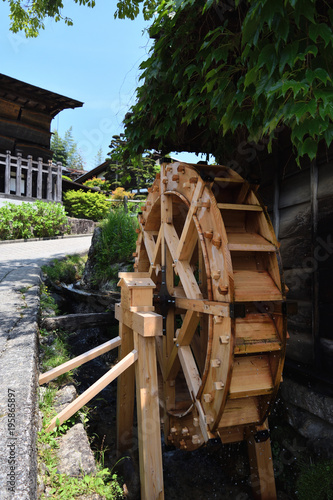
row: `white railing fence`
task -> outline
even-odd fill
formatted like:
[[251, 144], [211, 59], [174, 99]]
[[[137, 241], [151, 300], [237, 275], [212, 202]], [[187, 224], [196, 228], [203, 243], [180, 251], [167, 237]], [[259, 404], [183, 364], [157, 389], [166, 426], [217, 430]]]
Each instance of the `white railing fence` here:
[[42, 200], [60, 202], [62, 197], [62, 166], [60, 162], [53, 164], [51, 159], [47, 163], [43, 163], [43, 159], [39, 158], [33, 161], [31, 154], [25, 158], [19, 153], [14, 157], [9, 150], [5, 154], [0, 153], [0, 193], [7, 195], [14, 195], [23, 198], [33, 198]]

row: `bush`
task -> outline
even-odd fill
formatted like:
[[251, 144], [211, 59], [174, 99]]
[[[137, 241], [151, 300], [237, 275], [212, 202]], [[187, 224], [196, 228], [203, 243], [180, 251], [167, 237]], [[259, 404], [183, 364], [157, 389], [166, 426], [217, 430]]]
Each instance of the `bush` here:
[[47, 237], [51, 237], [63, 234], [69, 232], [69, 228], [63, 206], [56, 203], [48, 203], [40, 201], [32, 203], [23, 202], [22, 204], [18, 205], [11, 203], [7, 203], [0, 208], [0, 240], [24, 239]]
[[82, 190], [75, 191], [71, 190], [64, 193], [63, 199], [65, 208], [69, 216], [77, 218], [89, 219], [95, 221], [100, 221], [106, 217], [110, 209], [110, 204], [106, 198], [106, 196], [100, 193], [94, 192], [85, 192]]
[[137, 219], [119, 209], [114, 211], [110, 212], [107, 219], [101, 224], [102, 231], [101, 238], [96, 250], [96, 264], [94, 272], [96, 282], [103, 282], [114, 279], [112, 268], [112, 264], [119, 262], [132, 261], [132, 254], [135, 250], [137, 235], [135, 230], [137, 226]]
[[97, 177], [93, 177], [93, 178], [88, 180], [83, 183], [84, 186], [95, 188], [100, 188], [101, 191], [110, 192], [111, 190], [111, 184], [107, 180], [98, 178]]

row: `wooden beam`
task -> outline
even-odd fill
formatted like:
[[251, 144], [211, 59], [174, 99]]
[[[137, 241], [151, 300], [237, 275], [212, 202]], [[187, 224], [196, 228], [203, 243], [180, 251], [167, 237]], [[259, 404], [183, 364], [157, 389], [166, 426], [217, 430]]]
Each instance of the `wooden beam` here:
[[251, 434], [247, 441], [250, 467], [250, 475], [253, 494], [255, 500], [276, 500], [277, 497], [275, 484], [273, 463], [270, 440], [269, 437], [266, 441], [260, 442], [256, 442], [254, 434]]
[[195, 311], [201, 313], [211, 314], [215, 316], [230, 317], [230, 304], [228, 303], [212, 302], [214, 301], [192, 299], [176, 297], [175, 302], [176, 308]]
[[51, 421], [49, 425], [46, 429], [46, 432], [51, 432], [56, 427], [58, 419], [60, 425], [69, 418], [87, 403], [107, 386], [129, 367], [138, 359], [138, 353], [135, 349], [120, 361], [111, 369], [88, 389], [83, 393], [56, 416]]
[[137, 403], [138, 431], [140, 472], [141, 488], [141, 498], [148, 500], [164, 500], [162, 456], [160, 426], [159, 404], [157, 372], [155, 339], [152, 337], [144, 337], [136, 332], [134, 332], [134, 344], [136, 349], [140, 354], [137, 362], [135, 366]]
[[190, 392], [192, 399], [195, 400], [201, 385], [201, 379], [191, 350], [190, 346], [183, 346], [178, 348], [178, 353], [181, 365], [185, 376], [186, 382]]
[[121, 339], [118, 335], [117, 337], [99, 346], [88, 351], [83, 354], [76, 357], [60, 365], [59, 366], [44, 373], [39, 377], [39, 385], [44, 384], [73, 369], [84, 364], [93, 359], [121, 345]]
[[110, 323], [114, 318], [114, 313], [88, 313], [84, 314], [80, 313], [81, 314], [71, 314], [63, 316], [58, 316], [45, 318], [42, 322], [41, 326], [48, 330], [63, 329], [69, 332], [72, 332], [79, 328], [88, 328], [100, 325], [105, 325]]
[[115, 316], [117, 320], [121, 323], [123, 323], [130, 328], [145, 336], [151, 336], [162, 335], [162, 316], [154, 312], [137, 312], [128, 310], [122, 307], [120, 303], [115, 305]]
[[261, 212], [263, 208], [259, 205], [254, 205], [256, 204], [251, 205], [243, 204], [221, 203], [217, 203], [218, 208], [222, 210], [228, 210], [253, 211], [257, 211]]

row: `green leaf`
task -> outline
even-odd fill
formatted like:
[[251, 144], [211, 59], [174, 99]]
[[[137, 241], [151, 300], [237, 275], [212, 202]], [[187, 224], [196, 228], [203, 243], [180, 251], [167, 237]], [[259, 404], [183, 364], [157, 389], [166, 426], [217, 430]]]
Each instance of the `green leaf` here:
[[328, 82], [326, 81], [331, 81], [331, 79], [328, 73], [325, 69], [321, 68], [316, 68], [314, 71], [315, 78], [321, 81], [325, 84]]
[[274, 44], [269, 44], [264, 46], [264, 47], [260, 53], [258, 60], [258, 68], [260, 68], [265, 65], [268, 70], [269, 74], [271, 75], [277, 63], [277, 56]]
[[325, 42], [325, 48], [330, 42], [333, 46], [333, 35], [332, 31], [328, 25], [324, 23], [319, 23], [321, 24], [311, 24], [309, 28], [309, 37], [316, 43], [317, 39], [319, 35]]
[[244, 88], [246, 88], [252, 83], [256, 82], [257, 80], [258, 75], [258, 71], [257, 67], [253, 67], [255, 68], [250, 69], [246, 74], [244, 82]]
[[299, 92], [306, 89], [306, 84], [304, 83], [293, 80], [289, 80], [285, 82], [284, 82], [282, 86], [282, 95], [285, 96], [285, 94], [289, 91], [287, 90], [292, 90], [294, 97], [296, 97]]
[[299, 44], [298, 40], [297, 40], [290, 44], [287, 44], [283, 49], [280, 57], [280, 61], [279, 68], [280, 74], [282, 74], [285, 66], [287, 64], [292, 68], [298, 52]]
[[242, 37], [242, 46], [244, 46], [248, 44], [249, 43], [253, 42], [254, 35], [258, 29], [258, 24], [257, 19], [252, 19], [248, 17], [250, 16], [246, 16], [246, 17], [243, 24]]
[[328, 147], [330, 147], [331, 144], [333, 139], [333, 126], [331, 123], [330, 125], [324, 133], [324, 138]]
[[311, 138], [307, 138], [303, 143], [299, 152], [300, 156], [307, 154], [311, 160], [315, 158], [317, 152], [318, 142]]

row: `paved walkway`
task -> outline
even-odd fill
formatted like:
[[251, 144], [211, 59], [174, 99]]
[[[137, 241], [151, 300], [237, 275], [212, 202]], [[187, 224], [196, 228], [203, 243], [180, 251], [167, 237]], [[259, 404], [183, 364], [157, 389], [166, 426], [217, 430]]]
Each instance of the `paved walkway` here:
[[0, 500], [35, 500], [37, 496], [37, 465], [36, 446], [37, 424], [38, 348], [38, 331], [37, 326], [39, 303], [39, 289], [41, 273], [40, 266], [54, 259], [70, 254], [87, 252], [92, 241], [90, 236], [70, 237], [61, 239], [10, 243], [0, 243]]

